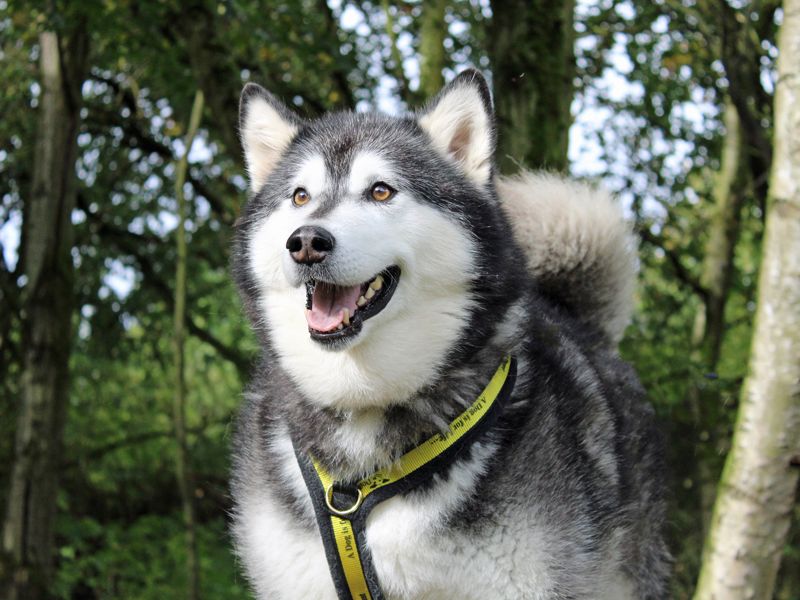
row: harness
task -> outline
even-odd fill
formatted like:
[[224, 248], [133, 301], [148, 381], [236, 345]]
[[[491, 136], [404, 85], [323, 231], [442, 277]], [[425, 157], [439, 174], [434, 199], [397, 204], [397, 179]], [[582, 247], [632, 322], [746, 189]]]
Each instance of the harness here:
[[476, 442], [494, 424], [513, 390], [516, 377], [516, 360], [512, 357], [506, 357], [475, 402], [451, 422], [446, 433], [436, 435], [404, 454], [390, 466], [354, 483], [336, 482], [317, 461], [294, 450], [311, 498], [331, 575], [340, 600], [384, 600], [366, 540], [366, 519], [372, 509], [378, 504], [398, 494], [404, 493], [430, 480], [435, 474], [444, 472]]

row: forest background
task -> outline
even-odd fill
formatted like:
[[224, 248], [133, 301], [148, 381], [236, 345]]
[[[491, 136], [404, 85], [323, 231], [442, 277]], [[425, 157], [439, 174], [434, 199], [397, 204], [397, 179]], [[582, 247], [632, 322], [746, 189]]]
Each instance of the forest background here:
[[[340, 109], [403, 111], [419, 106], [466, 65], [476, 66], [491, 80], [498, 114], [500, 169], [543, 168], [597, 181], [619, 195], [641, 241], [638, 310], [621, 346], [622, 355], [635, 365], [668, 435], [670, 472], [669, 543], [675, 557], [673, 597], [691, 598], [695, 589], [721, 472], [731, 441], [750, 354], [770, 183], [781, 2], [773, 0], [476, 0], [416, 2], [99, 0], [38, 2], [0, 0], [0, 508], [4, 509], [0, 578], [10, 598], [249, 598], [227, 532], [230, 427], [256, 348], [227, 273], [232, 229], [247, 192], [237, 129], [237, 97], [245, 81], [259, 82], [308, 117]], [[790, 499], [783, 524], [793, 529], [775, 539], [780, 566], [773, 597], [800, 600], [800, 507]], [[797, 478], [787, 480], [794, 499]]]

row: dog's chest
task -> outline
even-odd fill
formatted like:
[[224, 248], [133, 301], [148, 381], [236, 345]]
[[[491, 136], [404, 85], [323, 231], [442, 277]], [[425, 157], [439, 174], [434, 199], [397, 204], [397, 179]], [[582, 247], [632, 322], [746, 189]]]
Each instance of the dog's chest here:
[[[444, 504], [436, 497], [408, 499], [395, 497], [376, 507], [368, 518], [366, 538], [383, 591], [387, 599], [469, 599], [525, 597], [543, 599], [551, 588], [544, 570], [548, 560], [528, 544], [515, 540], [512, 527], [494, 527], [478, 537], [444, 524]], [[307, 598], [336, 599], [335, 593], [319, 534], [316, 529], [298, 526], [278, 503], [262, 502], [240, 515], [239, 543], [248, 546], [243, 555], [261, 598]], [[530, 595], [533, 589], [542, 590], [542, 594]]]
[[368, 521], [367, 539], [383, 589], [388, 598], [472, 599], [526, 597], [544, 599], [545, 595], [526, 596], [521, 590], [551, 590], [546, 571], [547, 560], [526, 543], [520, 544], [515, 538], [509, 523], [494, 523], [475, 531], [461, 527], [458, 522], [446, 521], [443, 517], [451, 511], [440, 500], [433, 498], [409, 500], [395, 498], [376, 508]]
[[[391, 498], [376, 506], [367, 518], [366, 538], [383, 592], [388, 599], [453, 599], [522, 597], [536, 599], [548, 597], [553, 585], [548, 576], [548, 557], [541, 552], [543, 535], [537, 534], [536, 525], [529, 517], [502, 515], [477, 529], [467, 527], [453, 516], [464, 501], [472, 495], [478, 478], [484, 476], [484, 466], [495, 447], [478, 443], [473, 448], [471, 459], [454, 464], [445, 478], [436, 477], [427, 490]], [[261, 598], [337, 598], [317, 528], [298, 524], [292, 514], [265, 489], [261, 494], [241, 504], [236, 529], [240, 551]], [[287, 452], [281, 457], [286, 482], [305, 503], [304, 510], [311, 516], [312, 510], [295, 458]], [[527, 533], [520, 539], [520, 530]]]

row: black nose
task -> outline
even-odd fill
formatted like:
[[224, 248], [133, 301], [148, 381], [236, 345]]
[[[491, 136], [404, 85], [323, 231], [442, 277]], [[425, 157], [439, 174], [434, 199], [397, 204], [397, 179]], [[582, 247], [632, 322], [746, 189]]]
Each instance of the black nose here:
[[312, 226], [302, 226], [293, 232], [286, 242], [286, 247], [294, 261], [301, 264], [312, 264], [320, 262], [324, 260], [329, 252], [333, 250], [335, 243], [335, 239], [330, 232], [320, 227]]

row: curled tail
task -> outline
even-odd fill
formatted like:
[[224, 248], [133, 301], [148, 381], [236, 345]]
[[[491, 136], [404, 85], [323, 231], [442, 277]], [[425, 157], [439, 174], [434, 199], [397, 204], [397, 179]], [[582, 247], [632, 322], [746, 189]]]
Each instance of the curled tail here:
[[567, 181], [555, 175], [524, 172], [516, 176], [497, 178], [496, 184], [501, 203], [510, 219], [517, 241], [525, 249], [528, 268], [545, 294], [566, 307], [580, 319], [602, 329], [614, 344], [620, 340], [632, 314], [637, 262], [635, 237], [618, 204], [609, 193], [583, 183]]

